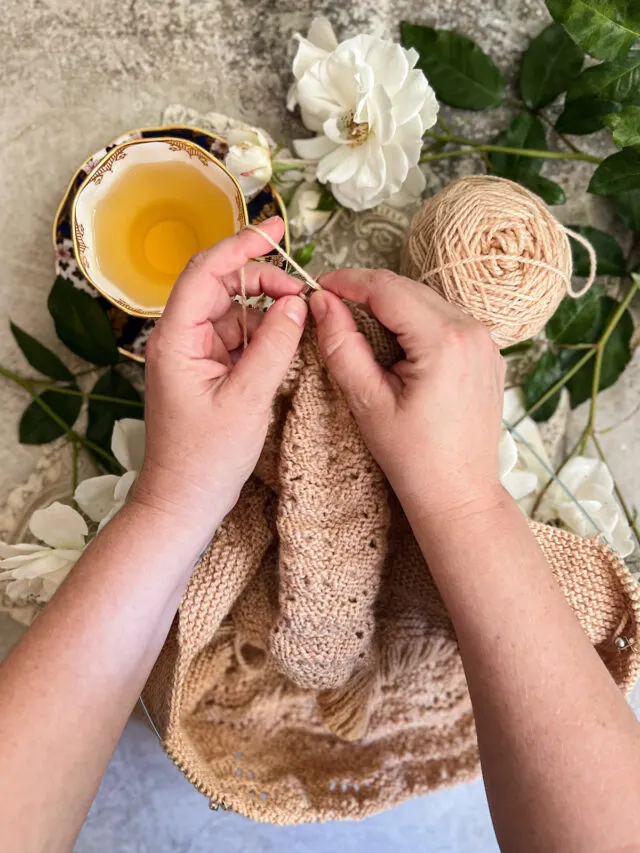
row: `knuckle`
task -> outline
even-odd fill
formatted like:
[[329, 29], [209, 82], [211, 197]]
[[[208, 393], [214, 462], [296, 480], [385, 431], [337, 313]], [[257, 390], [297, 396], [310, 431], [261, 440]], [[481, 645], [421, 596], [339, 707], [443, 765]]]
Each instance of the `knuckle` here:
[[398, 285], [402, 278], [390, 270], [367, 270], [368, 283], [383, 290]]
[[193, 255], [189, 260], [186, 267], [186, 270], [191, 271], [198, 271], [202, 270], [206, 263], [207, 253], [208, 255], [208, 250], [205, 249]]

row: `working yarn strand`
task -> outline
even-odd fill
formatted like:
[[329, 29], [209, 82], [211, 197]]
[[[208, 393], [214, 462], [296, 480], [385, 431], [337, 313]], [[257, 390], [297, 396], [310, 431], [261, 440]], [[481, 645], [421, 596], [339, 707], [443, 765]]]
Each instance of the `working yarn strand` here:
[[[249, 223], [246, 228], [253, 231], [258, 234], [270, 244], [274, 250], [278, 252], [283, 259], [295, 270], [307, 286], [301, 294], [304, 297], [308, 295], [309, 290], [323, 290], [318, 282], [309, 275], [282, 247], [260, 228]], [[247, 304], [246, 285], [244, 267], [240, 268], [240, 297], [242, 312], [243, 349], [246, 349], [248, 344], [247, 321]]]

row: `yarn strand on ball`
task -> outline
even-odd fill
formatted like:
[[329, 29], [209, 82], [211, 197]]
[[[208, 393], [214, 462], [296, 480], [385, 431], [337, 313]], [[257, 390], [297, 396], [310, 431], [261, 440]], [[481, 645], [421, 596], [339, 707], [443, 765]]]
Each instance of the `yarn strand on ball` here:
[[[566, 294], [576, 298], [587, 291], [595, 277], [596, 255], [588, 241], [563, 226], [536, 195], [512, 181], [492, 176], [470, 176], [453, 182], [429, 200], [415, 216], [404, 249], [401, 265], [402, 273], [415, 280], [423, 282], [449, 301], [487, 326], [497, 346], [505, 347], [534, 336], [540, 332]], [[573, 267], [569, 235], [586, 247], [592, 267], [584, 287], [575, 292], [571, 285]]]

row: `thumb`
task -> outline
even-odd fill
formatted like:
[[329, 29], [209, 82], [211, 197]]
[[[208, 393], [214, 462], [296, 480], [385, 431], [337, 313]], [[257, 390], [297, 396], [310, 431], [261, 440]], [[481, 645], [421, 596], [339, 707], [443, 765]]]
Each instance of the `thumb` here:
[[393, 399], [393, 392], [385, 371], [376, 360], [372, 349], [365, 337], [358, 330], [354, 319], [347, 305], [333, 293], [325, 290], [314, 292], [310, 298], [311, 311], [317, 324], [317, 334], [320, 351], [329, 371], [345, 395], [354, 414], [359, 415], [375, 407], [389, 405]]
[[233, 369], [231, 376], [232, 381], [255, 398], [261, 398], [269, 405], [285, 376], [300, 341], [307, 313], [306, 303], [299, 296], [286, 296], [277, 299], [267, 311], [262, 322], [252, 336], [250, 343]]

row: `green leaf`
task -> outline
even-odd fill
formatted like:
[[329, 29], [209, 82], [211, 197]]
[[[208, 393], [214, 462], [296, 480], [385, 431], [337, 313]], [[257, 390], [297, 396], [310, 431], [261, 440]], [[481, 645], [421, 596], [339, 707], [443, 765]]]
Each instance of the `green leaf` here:
[[588, 134], [596, 132], [604, 127], [604, 118], [622, 108], [617, 102], [589, 96], [570, 101], [566, 101], [564, 109], [556, 121], [555, 127], [558, 132], [562, 133], [579, 135]]
[[322, 189], [320, 198], [316, 207], [316, 210], [328, 212], [336, 210], [338, 206], [338, 203], [333, 194], [325, 185]]
[[296, 251], [293, 258], [300, 266], [304, 267], [310, 262], [316, 249], [316, 244], [314, 240], [305, 244]]
[[522, 99], [527, 106], [535, 110], [546, 106], [565, 90], [579, 73], [584, 59], [583, 52], [560, 24], [554, 22], [544, 29], [530, 44], [524, 54], [521, 67], [519, 86]]
[[602, 286], [595, 285], [587, 293], [578, 298], [565, 297], [545, 327], [547, 338], [555, 344], [571, 345], [595, 342], [595, 337], [600, 327]]
[[540, 175], [528, 175], [521, 183], [530, 190], [538, 195], [549, 205], [560, 205], [566, 203], [566, 196], [562, 187], [557, 183]]
[[[65, 430], [46, 413], [34, 399], [27, 407], [23, 413], [19, 425], [19, 440], [21, 444], [38, 445], [48, 443], [65, 434]], [[74, 424], [80, 412], [83, 398], [79, 395], [62, 394], [53, 390], [46, 390], [39, 396], [42, 401], [70, 427]]]
[[640, 188], [629, 191], [612, 196], [610, 200], [624, 225], [631, 230], [636, 232], [640, 232]]
[[585, 97], [593, 97], [623, 103], [636, 98], [640, 91], [640, 50], [633, 50], [629, 54], [611, 62], [605, 62], [585, 69], [574, 81], [569, 88], [567, 94], [567, 101], [574, 100]]
[[505, 98], [505, 84], [500, 71], [492, 60], [470, 38], [450, 30], [438, 30], [428, 27], [402, 22], [401, 27], [401, 40], [404, 48], [414, 48], [419, 54], [418, 67], [423, 71], [434, 90], [438, 99], [451, 106], [473, 110], [484, 110], [500, 105]]
[[110, 365], [117, 361], [118, 355], [115, 336], [105, 312], [99, 303], [87, 293], [76, 288], [70, 281], [60, 276], [56, 279], [48, 299], [48, 308], [54, 320], [57, 335], [70, 350], [90, 363], [98, 365]]
[[587, 191], [593, 194], [607, 196], [640, 189], [640, 152], [627, 148], [610, 156], [600, 163], [593, 174]]
[[[543, 353], [532, 371], [525, 380], [524, 389], [525, 406], [529, 410], [566, 372], [574, 355], [574, 351], [565, 351], [559, 354], [554, 353], [549, 350]], [[537, 421], [546, 421], [553, 415], [560, 401], [560, 390], [554, 394], [532, 414], [532, 418]]]
[[[626, 309], [610, 336], [605, 346], [603, 355], [598, 392], [613, 385], [624, 371], [632, 356], [631, 341], [634, 329], [634, 325], [630, 312]], [[567, 384], [570, 395], [571, 407], [575, 407], [591, 397], [594, 378], [595, 362], [595, 356], [571, 378]], [[617, 308], [619, 303], [608, 297], [602, 297], [600, 329], [597, 334], [599, 339]]]
[[[547, 146], [544, 129], [540, 121], [530, 113], [522, 112], [514, 118], [508, 126], [493, 140], [493, 144], [507, 147], [540, 150], [546, 150]], [[527, 178], [538, 173], [542, 165], [542, 160], [538, 158], [499, 153], [493, 153], [488, 156], [495, 174], [520, 182], [525, 183]]]
[[[571, 230], [585, 237], [592, 245], [596, 253], [597, 259], [596, 275], [603, 275], [622, 276], [626, 274], [626, 266], [624, 256], [621, 247], [615, 238], [609, 234], [598, 229], [587, 226], [572, 225], [567, 227]], [[580, 243], [570, 237], [573, 260], [573, 272], [575, 276], [585, 277], [589, 276], [589, 259], [587, 251]]]
[[[111, 453], [111, 438], [115, 421], [124, 418], [135, 418], [140, 419], [144, 416], [142, 407], [90, 399], [88, 409], [88, 423], [86, 433], [88, 438]], [[114, 397], [126, 400], [141, 402], [141, 396], [131, 383], [115, 369], [111, 368], [100, 377], [92, 388], [91, 393], [96, 395]], [[99, 461], [102, 466], [109, 465], [101, 456]], [[120, 473], [119, 467], [114, 473]]]
[[529, 350], [533, 347], [534, 343], [533, 339], [528, 339], [501, 349], [501, 353], [503, 356], [507, 356], [520, 353], [525, 352]]
[[635, 146], [636, 147], [640, 146], [640, 106], [636, 105], [627, 105], [618, 113], [610, 114], [604, 117], [604, 124], [611, 128], [614, 142], [618, 146], [622, 148]]
[[62, 381], [72, 381], [74, 376], [57, 355], [11, 321], [10, 328], [16, 342], [30, 365], [38, 372], [52, 379]]
[[640, 37], [640, 7], [635, 0], [546, 0], [548, 9], [555, 21], [563, 25], [574, 40], [590, 55], [601, 60], [611, 60], [626, 53]]

